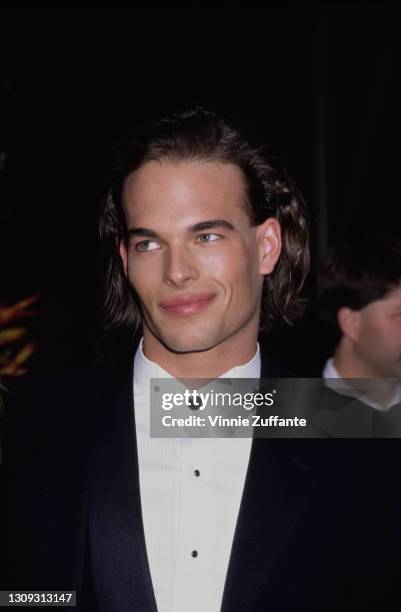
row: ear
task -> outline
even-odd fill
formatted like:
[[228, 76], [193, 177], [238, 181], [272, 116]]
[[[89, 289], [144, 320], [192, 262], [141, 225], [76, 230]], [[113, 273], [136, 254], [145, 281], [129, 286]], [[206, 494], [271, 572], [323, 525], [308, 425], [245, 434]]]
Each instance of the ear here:
[[268, 218], [264, 223], [258, 226], [256, 236], [260, 254], [260, 275], [267, 275], [272, 272], [280, 256], [282, 246], [281, 243], [281, 228], [279, 222], [274, 218]]
[[128, 274], [128, 255], [126, 246], [124, 240], [121, 240], [119, 248], [120, 258], [121, 256], [124, 272], [126, 277]]
[[352, 341], [356, 341], [358, 337], [361, 318], [361, 312], [347, 307], [341, 307], [337, 313], [337, 318], [338, 324], [343, 335]]

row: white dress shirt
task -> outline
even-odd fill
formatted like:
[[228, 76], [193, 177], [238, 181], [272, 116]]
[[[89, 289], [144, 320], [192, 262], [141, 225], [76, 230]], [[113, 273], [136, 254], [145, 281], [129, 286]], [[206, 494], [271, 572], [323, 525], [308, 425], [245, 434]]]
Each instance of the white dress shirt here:
[[[323, 372], [323, 377], [325, 380], [327, 386], [338, 393], [358, 399], [362, 402], [379, 411], [385, 411], [392, 407], [392, 406], [401, 402], [401, 386], [399, 385], [395, 386], [394, 393], [384, 406], [374, 401], [367, 395], [363, 394], [344, 379], [340, 375], [334, 365], [333, 358], [329, 358], [326, 363]], [[341, 378], [341, 384], [339, 382]]]
[[[149, 438], [149, 414], [150, 378], [172, 378], [165, 370], [145, 357], [141, 342], [135, 355], [134, 368], [134, 397], [141, 503], [147, 553], [158, 612], [216, 612], [220, 610], [233, 539], [243, 491], [252, 442], [252, 438]], [[223, 378], [248, 378], [259, 379], [261, 365], [259, 346], [252, 360], [223, 374]]]

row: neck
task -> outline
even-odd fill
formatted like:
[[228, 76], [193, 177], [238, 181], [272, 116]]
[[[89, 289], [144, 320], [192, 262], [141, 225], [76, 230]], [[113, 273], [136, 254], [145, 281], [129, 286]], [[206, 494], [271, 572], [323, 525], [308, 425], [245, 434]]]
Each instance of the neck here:
[[209, 349], [203, 351], [179, 353], [171, 351], [166, 347], [152, 334], [144, 329], [143, 350], [146, 357], [150, 360], [155, 362], [172, 376], [176, 378], [217, 378], [234, 367], [242, 365], [250, 361], [254, 356], [257, 350], [257, 335], [245, 342], [229, 339]]
[[336, 350], [333, 359], [333, 364], [340, 376], [345, 379], [350, 379], [350, 384], [355, 387], [363, 394], [382, 407], [386, 407], [393, 398], [397, 384], [397, 380], [388, 379], [384, 378], [379, 372], [375, 372], [369, 365], [362, 362], [354, 352], [347, 339], [343, 338]]
[[358, 379], [371, 378], [373, 374], [369, 374], [365, 365], [356, 358], [347, 339], [342, 338], [333, 356], [333, 365], [341, 377], [345, 379]]

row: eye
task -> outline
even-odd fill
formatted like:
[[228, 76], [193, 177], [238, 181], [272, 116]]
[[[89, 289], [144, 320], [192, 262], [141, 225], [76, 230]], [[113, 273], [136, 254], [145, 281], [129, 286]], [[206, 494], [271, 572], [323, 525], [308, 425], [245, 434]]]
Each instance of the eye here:
[[135, 246], [135, 250], [145, 252], [153, 250], [155, 250], [160, 247], [159, 246], [155, 241], [148, 240], [137, 243]]
[[217, 234], [209, 233], [205, 234], [202, 234], [197, 237], [200, 243], [207, 243], [215, 241], [221, 238], [221, 236]]

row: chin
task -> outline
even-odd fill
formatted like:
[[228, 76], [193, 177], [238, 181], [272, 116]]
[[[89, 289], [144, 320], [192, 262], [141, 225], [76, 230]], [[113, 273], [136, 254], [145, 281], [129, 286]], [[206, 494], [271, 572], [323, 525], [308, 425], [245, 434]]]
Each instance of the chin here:
[[199, 330], [194, 333], [189, 333], [188, 330], [186, 332], [178, 333], [176, 331], [170, 334], [162, 333], [164, 334], [157, 334], [157, 338], [163, 343], [165, 347], [174, 352], [183, 353], [207, 351], [217, 345], [222, 340], [219, 338], [208, 336]]

